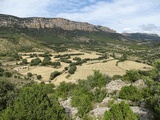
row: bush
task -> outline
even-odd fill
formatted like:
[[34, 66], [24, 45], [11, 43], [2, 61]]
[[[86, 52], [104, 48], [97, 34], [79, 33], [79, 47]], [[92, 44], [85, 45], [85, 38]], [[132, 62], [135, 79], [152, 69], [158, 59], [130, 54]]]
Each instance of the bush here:
[[3, 74], [4, 70], [3, 68], [2, 68], [0, 68], [0, 72], [2, 72]]
[[60, 105], [57, 97], [54, 93], [53, 86], [49, 85], [41, 84], [31, 84], [33, 85], [28, 85], [22, 88], [18, 96], [13, 105], [14, 106], [9, 106], [4, 112], [1, 117], [2, 120], [66, 120], [66, 116], [65, 109]]
[[22, 59], [22, 64], [25, 64], [23, 65], [28, 64], [27, 59]]
[[124, 76], [123, 75], [124, 80], [125, 80], [129, 81], [134, 82], [141, 78], [141, 77], [138, 71], [136, 70], [129, 70], [129, 72], [128, 70]]
[[124, 104], [126, 103], [123, 101], [119, 104], [116, 104], [112, 105], [112, 106], [108, 112], [107, 110], [104, 114], [104, 120], [138, 120], [138, 119], [135, 113], [133, 113], [133, 112], [128, 104]]
[[133, 100], [131, 101], [137, 102], [142, 99], [142, 93], [141, 93], [139, 89], [138, 91], [138, 88], [134, 86], [130, 85], [132, 86], [126, 86], [122, 87], [120, 93], [119, 92], [119, 97], [122, 99]]
[[[10, 105], [12, 105], [16, 96], [15, 90], [15, 86], [6, 80], [3, 80], [1, 77], [0, 80], [0, 112], [6, 108]], [[0, 118], [1, 120], [1, 115]]]
[[71, 104], [73, 107], [77, 107], [79, 116], [81, 117], [85, 115], [87, 113], [92, 109], [92, 104], [91, 97], [87, 91], [86, 91], [82, 88], [78, 89], [76, 89], [73, 91]]
[[12, 73], [10, 72], [5, 72], [3, 73], [5, 77], [12, 77]]
[[107, 91], [108, 90], [104, 89], [96, 88], [94, 92], [93, 93], [93, 98], [95, 102], [102, 102], [102, 100], [106, 97]]
[[65, 58], [63, 58], [62, 57], [61, 62], [69, 63], [72, 63], [72, 61]]
[[41, 64], [41, 62], [40, 58], [34, 58], [36, 59], [32, 59], [30, 64], [31, 66], [35, 66], [39, 64], [40, 62]]
[[106, 85], [106, 84], [110, 82], [111, 78], [108, 76], [103, 75], [103, 74], [98, 71], [94, 71], [94, 75], [88, 76], [87, 80], [88, 82], [88, 84], [89, 82], [92, 88], [97, 87], [101, 88], [102, 87]]
[[77, 68], [76, 66], [71, 66], [68, 72], [71, 74], [74, 74]]
[[61, 74], [61, 72], [55, 71], [51, 73], [50, 76], [51, 81], [52, 80], [56, 77]]
[[59, 67], [60, 65], [61, 67], [61, 63], [59, 62], [52, 62], [51, 65], [55, 68]]
[[42, 77], [41, 75], [37, 75], [37, 79], [39, 80], [43, 78]]
[[33, 74], [29, 72], [30, 73], [27, 73], [28, 78], [29, 77], [32, 77], [33, 75]]
[[120, 75], [115, 75], [111, 78], [114, 80], [122, 79], [123, 77]]
[[4, 69], [2, 68], [0, 68], [0, 76], [3, 76]]

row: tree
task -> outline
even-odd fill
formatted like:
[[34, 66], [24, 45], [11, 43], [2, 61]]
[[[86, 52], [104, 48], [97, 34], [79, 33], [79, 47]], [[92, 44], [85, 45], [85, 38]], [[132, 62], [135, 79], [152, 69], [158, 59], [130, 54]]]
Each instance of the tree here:
[[73, 66], [71, 66], [68, 72], [71, 74], [74, 74], [77, 68], [75, 65]]
[[71, 104], [72, 106], [77, 107], [79, 116], [81, 117], [85, 115], [87, 113], [92, 109], [92, 106], [91, 95], [88, 95], [90, 94], [86, 91], [84, 90], [86, 89], [80, 88], [81, 89], [76, 88], [76, 90], [75, 88], [72, 95], [72, 99]]
[[5, 80], [4, 81], [1, 77], [0, 79], [0, 111], [4, 110], [7, 106], [11, 106], [13, 103], [14, 99], [16, 95], [15, 90], [15, 86], [9, 82]]
[[28, 64], [27, 59], [22, 59], [22, 64], [25, 64], [23, 65]]
[[30, 64], [31, 66], [35, 66], [39, 64], [40, 62], [41, 64], [41, 62], [40, 58], [34, 58], [36, 59], [32, 59]]
[[42, 66], [51, 65], [52, 62], [50, 61], [51, 59], [49, 56], [47, 57], [45, 57], [42, 62], [41, 64]]
[[56, 68], [62, 65], [61, 64], [60, 62], [52, 62], [51, 65], [53, 65], [54, 68]]
[[133, 112], [128, 104], [124, 104], [126, 103], [123, 101], [119, 104], [114, 104], [110, 109], [110, 110], [105, 112], [104, 115], [104, 120], [138, 120], [138, 119], [135, 113], [133, 113]]
[[42, 79], [42, 76], [41, 75], [37, 75], [37, 79], [40, 80]]
[[104, 75], [98, 71], [95, 70], [94, 73], [94, 75], [92, 75], [87, 78], [88, 80], [89, 82], [90, 80], [91, 87], [95, 88], [93, 87], [97, 87], [101, 88], [101, 87], [106, 85], [106, 84], [110, 82], [110, 77]]
[[129, 72], [128, 70], [124, 76], [123, 75], [124, 80], [130, 81], [133, 82], [138, 81], [136, 80], [140, 79], [141, 76], [140, 75], [138, 71], [136, 70], [129, 70]]
[[28, 77], [32, 77], [34, 75], [30, 72], [28, 72], [27, 75]]
[[56, 71], [52, 72], [50, 75], [50, 79], [52, 80], [56, 77], [61, 74], [60, 72]]
[[7, 71], [3, 73], [5, 77], [12, 77], [12, 73]]
[[65, 120], [66, 118], [65, 111], [63, 107], [61, 107], [58, 101], [58, 98], [55, 96], [53, 88], [51, 85], [39, 84], [33, 84], [31, 85], [30, 85], [23, 87], [16, 100], [14, 103], [13, 107], [8, 107], [4, 112], [2, 115], [2, 119], [9, 120], [48, 120]]

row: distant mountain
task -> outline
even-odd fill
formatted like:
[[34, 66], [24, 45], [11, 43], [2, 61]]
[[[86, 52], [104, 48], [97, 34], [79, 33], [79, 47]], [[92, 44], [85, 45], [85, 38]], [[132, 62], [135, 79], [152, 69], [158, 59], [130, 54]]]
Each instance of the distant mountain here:
[[119, 48], [127, 47], [131, 46], [134, 47], [138, 45], [137, 47], [142, 47], [137, 43], [140, 41], [134, 41], [129, 39], [142, 40], [149, 40], [154, 38], [154, 40], [159, 40], [159, 36], [155, 35], [136, 33], [128, 34], [122, 34], [116, 33], [116, 31], [106, 27], [95, 25], [90, 24], [85, 22], [78, 22], [72, 21], [62, 18], [43, 18], [37, 17], [25, 18], [21, 18], [9, 15], [0, 14], [0, 42], [2, 47], [0, 49], [1, 53], [3, 51], [9, 52], [7, 51], [26, 51], [47, 50], [48, 48], [53, 50], [60, 51], [66, 50], [66, 48], [80, 48], [84, 47], [91, 50], [96, 48], [97, 46], [110, 47], [120, 46]]
[[154, 34], [140, 33], [123, 33], [123, 35], [132, 39], [137, 40], [160, 40], [160, 36], [156, 35], [158, 34]]
[[93, 25], [85, 22], [78, 22], [72, 21], [62, 18], [42, 18], [38, 17], [26, 18], [20, 18], [13, 16], [0, 14], [0, 27], [9, 27], [26, 28], [35, 29], [56, 28], [60, 28], [64, 30], [74, 30], [91, 31], [102, 31], [107, 32], [114, 33], [117, 32], [111, 29], [106, 27]]
[[39, 44], [47, 45], [47, 47], [55, 48], [56, 46], [59, 50], [60, 49], [64, 48], [61, 46], [70, 46], [77, 47], [90, 45], [88, 46], [93, 47], [96, 45], [105, 45], [109, 43], [115, 44], [126, 44], [126, 42], [124, 42], [128, 39], [126, 37], [107, 27], [102, 26], [94, 25], [84, 22], [78, 22], [72, 21], [62, 18], [43, 18], [37, 17], [25, 18], [21, 18], [9, 15], [0, 14], [0, 38], [4, 38], [8, 40], [9, 41], [13, 40], [11, 41], [17, 40], [17, 36], [22, 37], [26, 36], [26, 37], [30, 38]]

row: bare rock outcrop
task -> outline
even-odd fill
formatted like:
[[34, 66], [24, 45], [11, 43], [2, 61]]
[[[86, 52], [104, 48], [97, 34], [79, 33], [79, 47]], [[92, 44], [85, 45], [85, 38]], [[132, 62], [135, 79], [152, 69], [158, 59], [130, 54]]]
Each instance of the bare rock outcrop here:
[[107, 83], [106, 87], [108, 91], [108, 93], [110, 93], [116, 91], [120, 91], [122, 87], [132, 85], [129, 83], [127, 83], [121, 80], [113, 80], [115, 81], [111, 81], [108, 85]]
[[149, 110], [139, 107], [135, 106], [136, 107], [131, 107], [132, 111], [137, 114], [139, 115], [140, 120], [152, 120], [153, 119], [153, 115], [152, 114]]
[[76, 119], [77, 120], [79, 119], [75, 117], [77, 116], [76, 115], [78, 112], [77, 108], [71, 106], [71, 100], [70, 96], [67, 100], [59, 102], [61, 103], [61, 104], [65, 109], [65, 111], [66, 113], [74, 118], [76, 118]]
[[103, 116], [106, 110], [107, 111], [110, 109], [107, 107], [99, 107], [97, 108], [96, 108], [91, 111], [90, 110], [90, 114], [96, 117], [97, 118], [99, 116]]
[[38, 29], [51, 28], [60, 28], [66, 30], [74, 30], [91, 31], [101, 31], [113, 33], [117, 32], [111, 29], [106, 27], [93, 25], [85, 22], [78, 22], [72, 21], [62, 18], [42, 18], [38, 17], [30, 18], [19, 18], [14, 16], [4, 15], [0, 14], [0, 27], [9, 27], [26, 28]]

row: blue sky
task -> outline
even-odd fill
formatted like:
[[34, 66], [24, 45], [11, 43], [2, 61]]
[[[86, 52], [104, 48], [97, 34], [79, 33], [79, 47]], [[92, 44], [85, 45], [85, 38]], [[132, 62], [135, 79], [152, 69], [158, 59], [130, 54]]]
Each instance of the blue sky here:
[[160, 0], [0, 0], [0, 13], [3, 14], [7, 14], [14, 15], [20, 17], [50, 17], [52, 18], [61, 17], [75, 21], [86, 22], [97, 25], [100, 25], [108, 27], [115, 30], [120, 33], [125, 32], [139, 32], [152, 33], [156, 33], [160, 35]]

